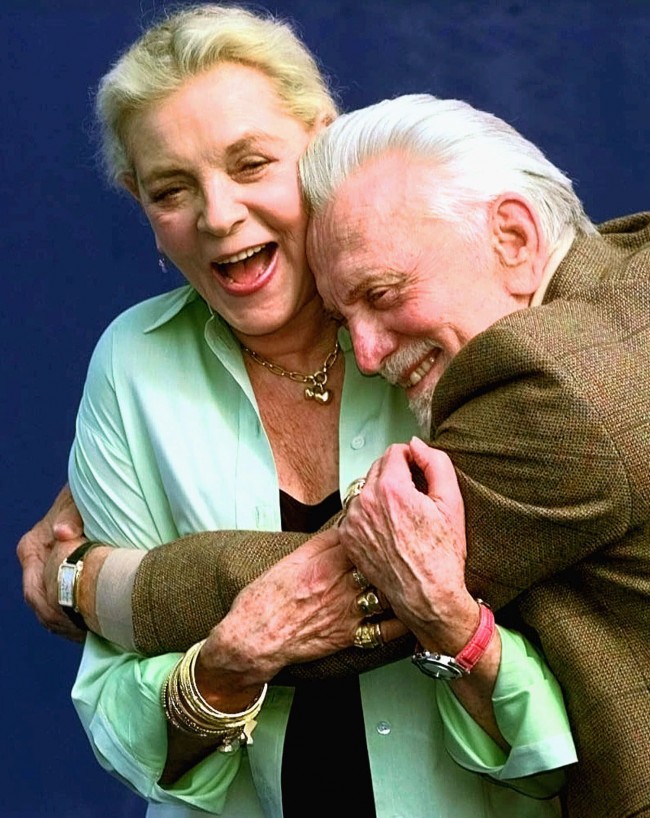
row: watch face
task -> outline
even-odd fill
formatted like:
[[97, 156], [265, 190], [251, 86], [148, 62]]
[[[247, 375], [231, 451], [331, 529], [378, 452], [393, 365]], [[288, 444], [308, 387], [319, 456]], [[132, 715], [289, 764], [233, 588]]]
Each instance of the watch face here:
[[411, 660], [418, 668], [423, 673], [433, 678], [443, 680], [453, 680], [459, 678], [464, 675], [464, 671], [455, 661], [453, 657], [423, 651], [414, 655]]
[[74, 604], [74, 584], [76, 569], [76, 565], [70, 565], [64, 562], [60, 566], [58, 572], [58, 601], [59, 605], [73, 608]]

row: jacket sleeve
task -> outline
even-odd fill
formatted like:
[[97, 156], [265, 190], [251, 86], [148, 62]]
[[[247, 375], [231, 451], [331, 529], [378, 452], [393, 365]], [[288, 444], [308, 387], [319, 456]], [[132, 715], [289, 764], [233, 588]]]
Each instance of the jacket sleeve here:
[[[172, 650], [181, 651], [207, 635], [212, 627], [225, 615], [238, 592], [267, 568], [313, 535], [292, 532], [225, 531], [194, 533], [154, 549], [147, 554], [138, 567], [132, 593], [133, 628], [136, 650], [147, 655], [155, 655]], [[413, 639], [405, 635], [372, 651], [359, 651], [354, 646], [322, 658], [285, 667], [275, 678], [275, 684], [301, 685], [312, 681], [356, 675], [412, 654]]]
[[[607, 365], [606, 350], [586, 338], [573, 341], [572, 351], [566, 351], [561, 344], [543, 343], [535, 331], [536, 310], [525, 310], [521, 328], [504, 321], [477, 337], [460, 352], [437, 387], [433, 408], [433, 445], [446, 451], [454, 462], [465, 503], [468, 544], [468, 588], [500, 608], [524, 590], [615, 542], [650, 515], [650, 484], [644, 464], [650, 459], [650, 414], [643, 414], [637, 404], [649, 398], [640, 396], [633, 406], [622, 407], [617, 397], [617, 388], [597, 379], [597, 372]], [[572, 332], [571, 315], [562, 309], [556, 317], [556, 332]], [[589, 315], [581, 314], [581, 321], [589, 322]]]

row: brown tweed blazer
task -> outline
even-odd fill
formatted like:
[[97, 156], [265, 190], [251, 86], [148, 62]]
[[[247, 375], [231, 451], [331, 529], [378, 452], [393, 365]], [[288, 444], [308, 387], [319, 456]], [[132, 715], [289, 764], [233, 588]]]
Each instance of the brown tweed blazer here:
[[[468, 586], [503, 612], [500, 620], [537, 638], [565, 693], [581, 760], [570, 773], [566, 813], [573, 818], [630, 818], [650, 814], [650, 214], [641, 214], [601, 225], [599, 237], [578, 238], [554, 276], [542, 306], [511, 314], [471, 341], [455, 358], [437, 387], [433, 403], [432, 444], [448, 452], [455, 463], [465, 502], [468, 540]], [[221, 532], [187, 538], [149, 553], [139, 569], [133, 598], [136, 640], [145, 653], [182, 648], [201, 637], [230, 604], [225, 597], [214, 603], [214, 589], [237, 592], [247, 580], [306, 538], [302, 535]], [[406, 639], [388, 656], [358, 651], [336, 668], [312, 662], [314, 673], [349, 672], [358, 658], [389, 661], [411, 649]], [[196, 620], [199, 606], [207, 618], [191, 630], [179, 620]], [[168, 616], [173, 585], [175, 616]], [[230, 544], [218, 564], [214, 554]], [[245, 570], [226, 568], [233, 559]], [[178, 577], [185, 576], [185, 587], [178, 587]], [[182, 610], [181, 597], [191, 601]]]

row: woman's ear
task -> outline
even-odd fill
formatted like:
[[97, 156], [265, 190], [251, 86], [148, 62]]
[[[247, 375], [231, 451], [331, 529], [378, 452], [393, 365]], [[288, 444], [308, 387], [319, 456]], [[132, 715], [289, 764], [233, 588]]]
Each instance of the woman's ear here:
[[330, 111], [319, 113], [311, 127], [310, 132], [315, 135], [328, 126], [335, 120], [336, 114]]
[[517, 193], [504, 193], [491, 205], [491, 237], [494, 250], [501, 263], [507, 290], [514, 296], [532, 296], [540, 285], [543, 276], [545, 264], [545, 245], [538, 217], [529, 203]]
[[136, 199], [141, 204], [141, 199], [140, 192], [137, 180], [133, 173], [125, 173], [120, 176], [119, 181], [122, 187]]

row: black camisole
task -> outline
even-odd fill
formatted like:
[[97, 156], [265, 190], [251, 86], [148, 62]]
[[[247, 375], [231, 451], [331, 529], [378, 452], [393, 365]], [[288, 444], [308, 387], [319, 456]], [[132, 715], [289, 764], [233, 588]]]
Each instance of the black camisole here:
[[[296, 690], [286, 732], [282, 768], [283, 818], [303, 818], [307, 815], [334, 817], [348, 813], [350, 793], [354, 793], [354, 818], [376, 818], [362, 714], [358, 676], [344, 679], [301, 684]], [[335, 492], [316, 505], [305, 505], [281, 490], [280, 498], [282, 530], [314, 533], [341, 508], [339, 493]]]

